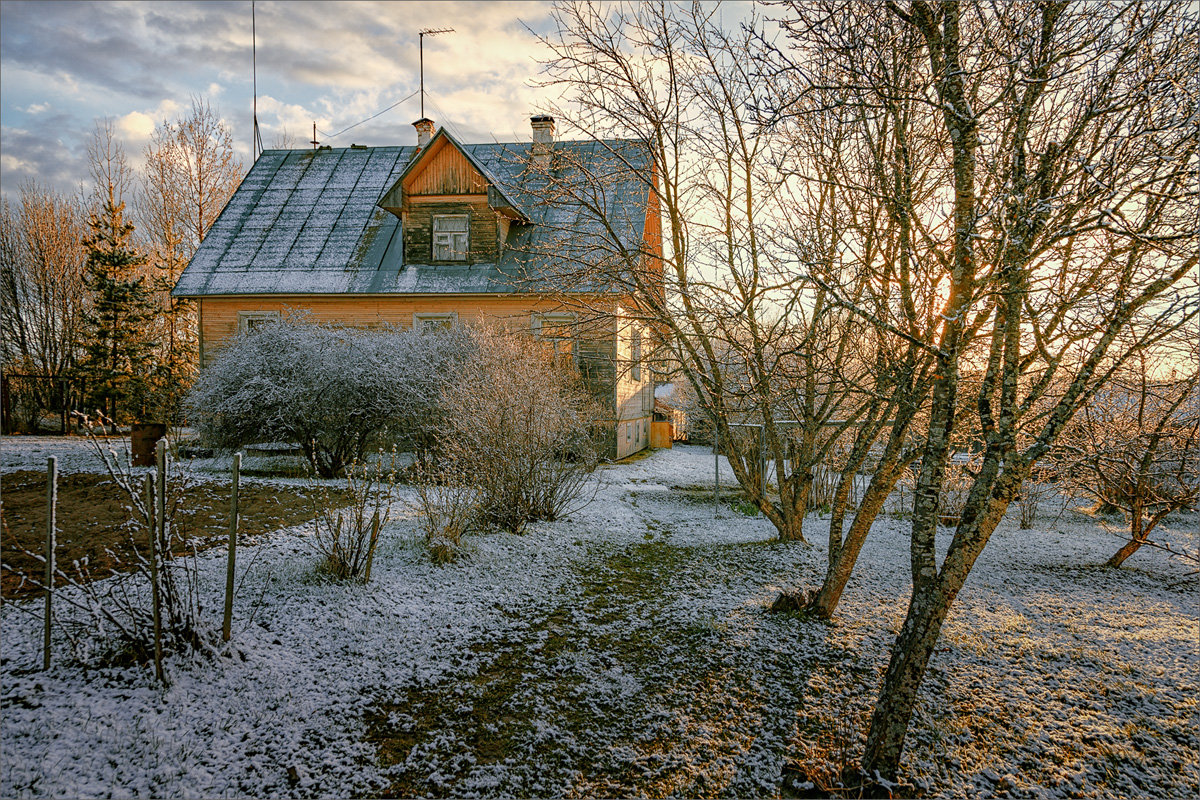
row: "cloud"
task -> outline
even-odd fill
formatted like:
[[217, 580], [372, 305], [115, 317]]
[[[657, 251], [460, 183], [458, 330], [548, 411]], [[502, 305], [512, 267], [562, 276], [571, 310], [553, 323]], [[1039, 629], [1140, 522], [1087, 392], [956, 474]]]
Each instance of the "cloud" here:
[[[542, 91], [530, 85], [538, 71], [539, 44], [523, 24], [545, 30], [550, 18], [546, 3], [261, 2], [257, 3], [259, 119], [264, 142], [269, 145], [285, 130], [304, 146], [315, 118], [329, 144], [409, 144], [416, 140], [410, 124], [420, 113], [416, 97], [370, 121], [363, 121], [412, 93], [418, 86], [418, 30], [429, 27], [454, 27], [455, 33], [427, 38], [424, 54], [429, 105], [438, 109], [436, 120], [474, 141], [528, 137], [528, 115], [541, 104]], [[246, 2], [107, 3], [37, 3], [7, 0], [0, 5], [0, 111], [5, 125], [3, 191], [9, 191], [10, 176], [43, 169], [46, 176], [72, 175], [72, 184], [87, 178], [75, 153], [82, 152], [96, 117], [113, 117], [134, 163], [156, 123], [176, 116], [194, 94], [206, 96], [235, 127], [231, 130], [238, 150], [248, 151], [251, 114], [250, 8]], [[78, 135], [53, 159], [56, 146], [37, 139], [47, 134], [56, 142]], [[40, 121], [63, 113], [69, 122], [50, 129]], [[363, 122], [339, 137], [326, 135]]]
[[118, 134], [127, 140], [140, 141], [148, 139], [153, 132], [155, 125], [154, 119], [148, 115], [139, 111], [134, 111], [121, 117], [117, 121], [116, 127]]

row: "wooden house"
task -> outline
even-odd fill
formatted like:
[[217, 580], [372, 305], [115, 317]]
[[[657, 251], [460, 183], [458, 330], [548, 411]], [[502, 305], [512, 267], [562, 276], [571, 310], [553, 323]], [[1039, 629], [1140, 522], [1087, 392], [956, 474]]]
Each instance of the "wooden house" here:
[[[643, 143], [635, 141], [555, 141], [553, 118], [534, 116], [532, 142], [463, 144], [425, 118], [417, 122], [417, 147], [361, 147], [263, 151], [179, 278], [173, 294], [196, 301], [202, 367], [234, 334], [298, 309], [318, 320], [363, 327], [444, 325], [489, 320], [555, 341], [555, 347], [578, 366], [590, 388], [611, 412], [610, 456], [620, 458], [649, 446], [655, 378], [645, 361], [649, 333], [636, 320], [636, 300], [604, 276], [613, 252], [643, 253], [650, 262], [663, 252], [652, 168]], [[571, 187], [571, 181], [587, 181], [587, 203]]]

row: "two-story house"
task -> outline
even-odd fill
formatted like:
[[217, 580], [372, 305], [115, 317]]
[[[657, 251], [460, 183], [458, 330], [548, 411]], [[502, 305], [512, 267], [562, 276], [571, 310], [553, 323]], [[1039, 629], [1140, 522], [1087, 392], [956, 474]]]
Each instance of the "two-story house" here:
[[463, 144], [425, 118], [416, 122], [418, 146], [265, 151], [255, 163], [178, 280], [173, 295], [196, 301], [202, 367], [236, 333], [293, 310], [304, 310], [317, 320], [355, 326], [443, 325], [488, 320], [550, 339], [579, 366], [589, 387], [611, 410], [610, 456], [620, 458], [648, 446], [653, 403], [653, 375], [644, 362], [649, 346], [648, 332], [637, 320], [637, 300], [605, 277], [633, 258], [649, 269], [663, 249], [653, 171], [643, 143], [635, 141], [555, 141], [552, 117], [534, 117], [532, 142]]

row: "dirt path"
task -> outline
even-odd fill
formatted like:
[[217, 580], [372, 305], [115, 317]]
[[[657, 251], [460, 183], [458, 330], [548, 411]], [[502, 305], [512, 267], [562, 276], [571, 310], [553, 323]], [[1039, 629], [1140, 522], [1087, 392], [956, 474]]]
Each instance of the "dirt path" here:
[[484, 663], [476, 673], [430, 687], [404, 690], [385, 700], [369, 718], [369, 737], [394, 782], [385, 794], [448, 796], [478, 793], [525, 796], [776, 795], [785, 745], [792, 735], [806, 667], [804, 639], [793, 618], [766, 615], [759, 604], [746, 601], [766, 584], [779, 579], [779, 543], [690, 546], [675, 543], [670, 528], [655, 522], [654, 499], [648, 495], [631, 499], [648, 526], [646, 543], [592, 548], [565, 577], [557, 605], [523, 629], [521, 637], [477, 651]]

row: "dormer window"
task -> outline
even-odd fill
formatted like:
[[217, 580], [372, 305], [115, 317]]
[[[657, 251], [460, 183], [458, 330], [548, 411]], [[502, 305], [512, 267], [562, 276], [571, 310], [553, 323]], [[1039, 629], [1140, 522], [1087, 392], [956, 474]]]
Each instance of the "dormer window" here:
[[433, 261], [467, 261], [469, 248], [469, 220], [467, 215], [434, 215], [432, 220], [433, 226]]

